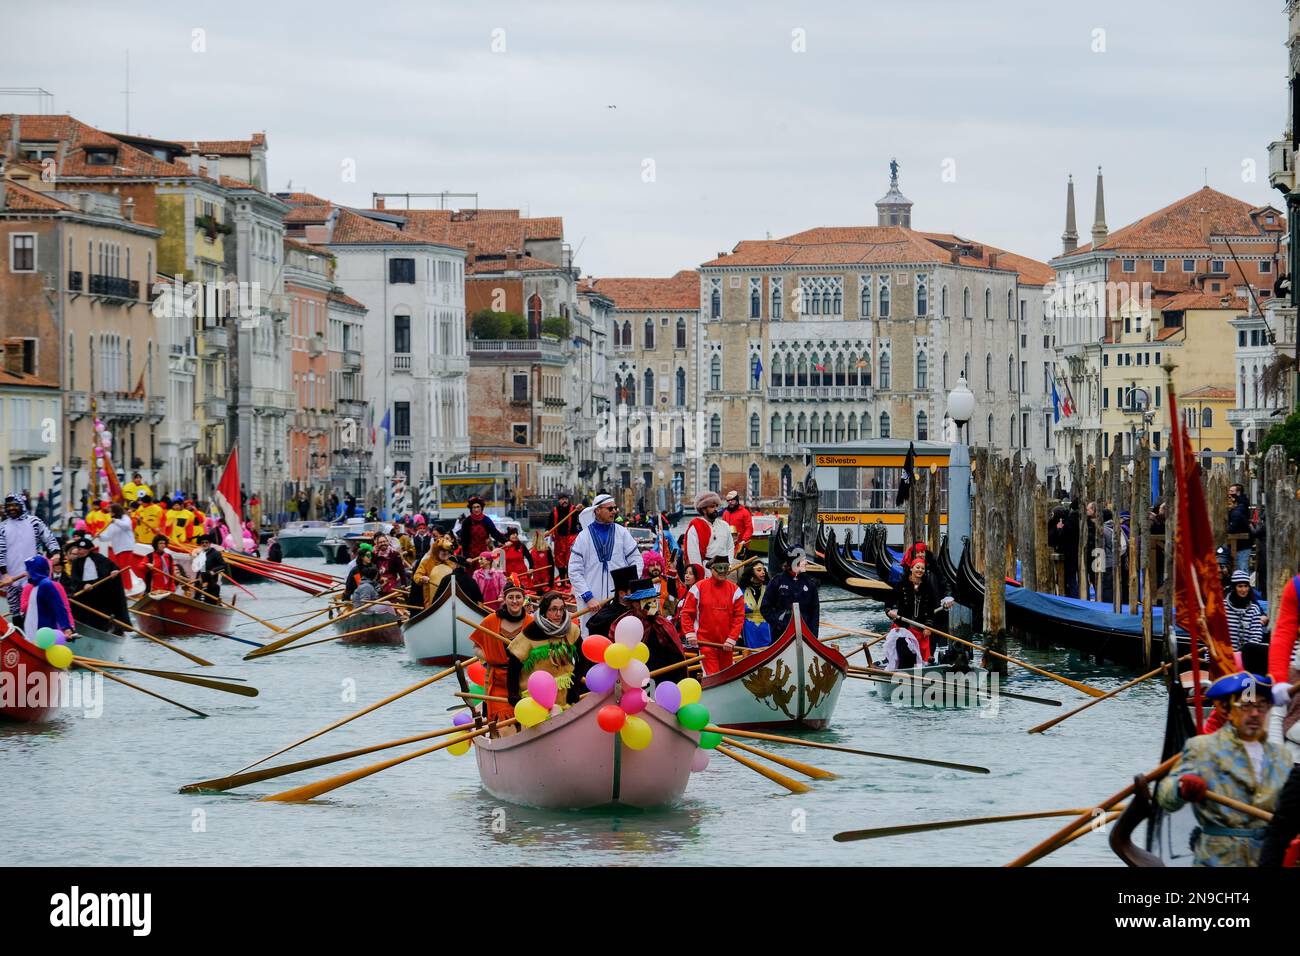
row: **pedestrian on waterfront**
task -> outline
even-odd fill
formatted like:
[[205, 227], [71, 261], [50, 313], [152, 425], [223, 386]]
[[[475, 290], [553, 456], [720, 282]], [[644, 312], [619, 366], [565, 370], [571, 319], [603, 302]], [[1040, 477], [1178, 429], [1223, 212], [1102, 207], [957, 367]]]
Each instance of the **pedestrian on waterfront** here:
[[1253, 594], [1248, 573], [1237, 569], [1231, 575], [1231, 586], [1225, 596], [1225, 609], [1228, 620], [1229, 632], [1234, 651], [1241, 650], [1244, 644], [1263, 642], [1263, 629], [1267, 620]]
[[1048, 529], [1048, 545], [1058, 557], [1064, 571], [1064, 593], [1068, 596], [1076, 596], [1078, 584], [1078, 508], [1072, 510], [1059, 506], [1053, 512]]
[[1242, 540], [1230, 540], [1235, 570], [1249, 571], [1249, 561], [1252, 544], [1251, 535], [1250, 504], [1244, 487], [1240, 484], [1232, 484], [1228, 491], [1227, 535], [1246, 535]]
[[306, 490], [301, 490], [297, 493], [296, 500], [296, 505], [300, 520], [304, 521], [308, 519], [310, 508], [310, 502], [308, 494]]
[[[1106, 508], [1102, 511], [1103, 529], [1103, 550], [1104, 570], [1102, 576], [1102, 585], [1101, 602], [1112, 603], [1114, 599], [1115, 580], [1120, 560], [1127, 552], [1127, 540], [1121, 529], [1116, 529], [1113, 512]], [[1121, 604], [1127, 603], [1127, 579], [1122, 579], [1121, 584]]]

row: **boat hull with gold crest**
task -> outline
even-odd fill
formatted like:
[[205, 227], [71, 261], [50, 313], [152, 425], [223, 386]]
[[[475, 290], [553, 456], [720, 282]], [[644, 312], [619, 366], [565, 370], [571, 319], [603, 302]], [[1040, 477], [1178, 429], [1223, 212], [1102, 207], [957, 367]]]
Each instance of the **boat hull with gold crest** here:
[[639, 751], [628, 747], [617, 733], [607, 733], [596, 721], [600, 707], [615, 703], [615, 690], [602, 694], [589, 693], [570, 708], [536, 726], [494, 738], [483, 736], [474, 739], [476, 759], [483, 786], [495, 798], [531, 807], [546, 809], [585, 809], [614, 805], [649, 809], [672, 804], [684, 794], [698, 747], [698, 735], [679, 726], [674, 716], [651, 701], [638, 715], [652, 727], [650, 744]]
[[767, 647], [738, 659], [729, 667], [701, 679], [702, 691], [700, 703], [707, 709], [714, 724], [751, 729], [801, 728], [822, 729], [830, 724], [847, 671], [847, 661], [837, 650], [821, 643], [801, 619], [797, 607], [781, 638]]
[[219, 635], [230, 636], [231, 622], [234, 613], [231, 609], [201, 601], [173, 592], [155, 591], [141, 595], [133, 606], [136, 628], [155, 637], [180, 637], [200, 635]]
[[475, 656], [476, 648], [469, 638], [475, 629], [462, 622], [460, 618], [478, 623], [490, 613], [489, 609], [465, 596], [456, 588], [454, 575], [447, 575], [439, 584], [429, 605], [414, 614], [401, 627], [401, 633], [409, 658], [416, 663], [431, 665], [444, 665]]
[[7, 629], [0, 636], [0, 720], [28, 723], [41, 723], [49, 720], [56, 714], [62, 694], [62, 684], [68, 680], [67, 674], [49, 663], [45, 651], [26, 640], [17, 628], [0, 619], [0, 625]]

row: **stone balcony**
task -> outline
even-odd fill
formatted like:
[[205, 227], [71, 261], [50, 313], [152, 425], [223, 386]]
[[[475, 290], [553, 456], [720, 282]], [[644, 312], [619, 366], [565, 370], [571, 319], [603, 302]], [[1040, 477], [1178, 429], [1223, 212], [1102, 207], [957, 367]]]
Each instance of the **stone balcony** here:
[[563, 362], [567, 357], [570, 350], [568, 344], [554, 339], [541, 338], [537, 339], [473, 339], [467, 342], [467, 352], [472, 360], [533, 361], [547, 359]]
[[144, 417], [146, 413], [146, 399], [142, 397], [138, 398], [120, 394], [100, 393], [96, 399], [96, 410], [101, 418], [130, 419], [139, 419]]
[[844, 400], [863, 401], [871, 401], [874, 397], [874, 390], [872, 386], [854, 385], [841, 385], [799, 386], [769, 386], [767, 390], [767, 399], [777, 401], [840, 401]]
[[42, 429], [36, 428], [10, 430], [7, 433], [9, 456], [12, 460], [19, 461], [38, 460], [54, 452], [55, 446], [50, 442], [44, 440]]
[[768, 443], [764, 448], [764, 453], [769, 456], [782, 457], [802, 457], [805, 453], [805, 446], [798, 443]]

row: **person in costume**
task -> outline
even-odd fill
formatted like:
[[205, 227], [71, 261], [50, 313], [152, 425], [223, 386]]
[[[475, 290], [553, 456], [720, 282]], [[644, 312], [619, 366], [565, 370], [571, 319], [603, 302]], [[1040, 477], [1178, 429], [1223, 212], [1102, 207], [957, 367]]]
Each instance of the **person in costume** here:
[[657, 551], [643, 552], [643, 573], [651, 580], [655, 582], [660, 592], [660, 613], [668, 620], [674, 620], [679, 602], [677, 578], [668, 576], [665, 572], [665, 563], [662, 555]]
[[533, 565], [532, 553], [527, 546], [520, 538], [520, 532], [516, 529], [512, 528], [508, 531], [506, 543], [500, 549], [504, 562], [504, 573], [509, 581], [522, 585], [530, 580], [530, 576]]
[[16, 494], [8, 494], [4, 502], [4, 519], [0, 524], [0, 587], [5, 589], [11, 615], [18, 616], [24, 584], [20, 579], [25, 572], [27, 560], [39, 554], [49, 555], [57, 563], [60, 555], [59, 542], [43, 521], [27, 511], [25, 498]]
[[556, 584], [568, 579], [568, 566], [573, 544], [581, 530], [579, 519], [582, 509], [572, 504], [568, 491], [561, 491], [549, 517], [548, 526], [553, 529], [550, 533], [553, 564]]
[[400, 555], [393, 547], [389, 536], [381, 534], [374, 539], [373, 554], [374, 562], [378, 572], [378, 586], [381, 594], [389, 594], [406, 587], [409, 579], [406, 566]]
[[206, 533], [196, 539], [197, 548], [192, 557], [191, 566], [198, 591], [209, 604], [220, 604], [220, 586], [221, 574], [227, 570], [227, 565], [219, 550], [213, 546], [212, 537]]
[[192, 536], [191, 531], [194, 518], [192, 511], [184, 507], [183, 499], [175, 498], [164, 516], [164, 527], [171, 543], [178, 546], [190, 543]]
[[891, 671], [905, 670], [924, 665], [926, 658], [916, 631], [895, 623], [887, 633], [884, 644], [885, 668]]
[[722, 513], [722, 517], [732, 529], [734, 541], [734, 554], [740, 554], [752, 537], [753, 531], [752, 514], [749, 509], [742, 504], [738, 492], [732, 490], [727, 493], [726, 500], [726, 505]]
[[927, 571], [925, 556], [914, 557], [907, 569], [907, 574], [895, 585], [894, 606], [886, 612], [890, 619], [906, 618], [923, 626], [903, 625], [910, 628], [916, 636], [922, 653], [922, 663], [928, 663], [932, 655], [932, 627], [938, 627], [936, 616], [954, 602], [951, 598], [942, 597], [934, 583], [934, 577]]
[[376, 573], [374, 577], [376, 591], [379, 591], [378, 576], [378, 570], [376, 566], [374, 545], [369, 542], [364, 542], [359, 545], [356, 559], [348, 569], [346, 574], [343, 595], [343, 601], [350, 601], [355, 590], [361, 585], [362, 578], [361, 572], [366, 568], [376, 568]]
[[475, 562], [477, 566], [473, 573], [473, 579], [482, 595], [483, 604], [490, 607], [496, 607], [502, 598], [507, 581], [506, 575], [495, 564], [498, 553], [489, 551], [479, 555]]
[[[490, 700], [485, 702], [487, 718], [504, 720], [513, 716], [513, 705], [519, 701], [517, 682], [510, 677], [510, 665], [518, 666], [519, 661], [510, 655], [508, 646], [533, 620], [526, 608], [526, 595], [524, 589], [512, 584], [506, 588], [500, 608], [483, 618], [480, 630], [476, 630], [470, 638], [479, 650], [477, 655], [484, 663], [486, 671], [485, 691], [487, 696], [508, 698], [509, 704]], [[493, 630], [502, 637], [495, 636]]]
[[137, 472], [133, 472], [131, 479], [122, 489], [124, 500], [128, 502], [136, 502], [144, 495], [152, 495], [152, 490], [143, 480], [141, 473]]
[[742, 574], [740, 585], [746, 609], [746, 617], [742, 635], [743, 646], [750, 648], [762, 648], [772, 643], [771, 629], [763, 617], [761, 608], [768, 583], [768, 572], [766, 566], [760, 561], [746, 567]]
[[1266, 740], [1269, 712], [1272, 706], [1272, 680], [1267, 676], [1241, 672], [1220, 678], [1205, 693], [1224, 723], [1217, 731], [1189, 738], [1177, 765], [1157, 786], [1156, 798], [1161, 807], [1171, 812], [1193, 802], [1198, 827], [1193, 836], [1194, 866], [1258, 866], [1266, 825], [1264, 821], [1207, 799], [1208, 791], [1271, 812], [1292, 766], [1283, 748]]
[[715, 550], [725, 549], [734, 554], [732, 527], [719, 514], [722, 508], [722, 500], [716, 492], [705, 491], [697, 495], [694, 504], [699, 516], [692, 519], [685, 534], [683, 547], [686, 562], [703, 568], [706, 576], [710, 573], [707, 568], [709, 555]]
[[474, 576], [471, 572], [463, 556], [452, 555], [454, 564], [452, 573], [458, 593], [467, 600], [483, 605], [487, 603], [483, 594]]
[[139, 560], [134, 551], [135, 536], [132, 521], [121, 504], [113, 503], [110, 510], [112, 520], [98, 538], [108, 545], [108, 559], [124, 571], [125, 577], [123, 584], [127, 586], [131, 584], [130, 575], [139, 565]]
[[528, 579], [530, 587], [538, 590], [550, 588], [556, 579], [554, 563], [547, 542], [547, 537], [539, 530], [534, 531], [531, 542], [531, 556], [533, 571]]
[[642, 624], [644, 630], [641, 640], [648, 647], [649, 655], [646, 665], [650, 672], [685, 660], [686, 653], [677, 630], [672, 623], [659, 614], [659, 590], [651, 579], [640, 579], [629, 584], [629, 592], [623, 600], [627, 607], [626, 613], [614, 621], [608, 636], [613, 637], [619, 622], [626, 617], [634, 618]]
[[[642, 575], [643, 558], [635, 540], [629, 531], [614, 521], [618, 509], [611, 495], [599, 495], [580, 520], [586, 524], [574, 543], [568, 564], [569, 576], [574, 594], [579, 598], [578, 611], [582, 610], [594, 603], [602, 603], [612, 595], [614, 590], [612, 572], [620, 568], [634, 568], [638, 578]], [[584, 621], [584, 635], [590, 632], [590, 622]]]
[[1297, 770], [1300, 765], [1295, 765], [1292, 769], [1279, 795], [1274, 812], [1274, 818], [1267, 826], [1258, 865], [1262, 868], [1273, 868], [1296, 865], [1297, 849], [1297, 839], [1300, 835], [1300, 774]]
[[151, 593], [161, 591], [171, 592], [176, 590], [176, 572], [173, 558], [167, 551], [168, 538], [160, 534], [154, 537], [150, 554], [145, 558], [142, 575], [146, 591]]
[[[636, 569], [632, 567], [622, 567], [611, 572], [612, 583], [614, 590], [613, 596], [587, 617], [585, 622], [587, 634], [607, 637], [613, 640], [613, 624], [631, 608], [627, 598], [638, 577]], [[580, 665], [580, 676], [585, 673], [585, 668]]]
[[518, 702], [526, 691], [529, 677], [536, 671], [544, 671], [554, 675], [558, 689], [557, 701], [568, 701], [572, 692], [577, 689], [574, 675], [578, 659], [582, 656], [579, 650], [580, 628], [572, 619], [562, 593], [550, 590], [540, 598], [536, 613], [509, 644], [508, 675], [509, 697], [512, 705]]
[[455, 547], [453, 539], [449, 536], [444, 535], [434, 539], [427, 552], [418, 565], [413, 576], [413, 585], [423, 589], [421, 605], [428, 606], [442, 580], [453, 573], [457, 566], [452, 556]]
[[457, 537], [461, 552], [467, 559], [474, 559], [485, 552], [506, 541], [506, 535], [497, 528], [491, 518], [484, 513], [484, 502], [479, 496], [472, 496], [468, 502], [469, 512], [459, 520], [452, 532]]
[[[693, 650], [699, 646], [705, 675], [713, 674], [731, 665], [733, 661], [733, 650], [741, 637], [745, 620], [745, 604], [741, 589], [727, 578], [730, 561], [729, 553], [715, 553], [710, 557], [712, 574], [694, 585], [688, 592], [681, 605], [680, 624], [686, 646]], [[715, 648], [709, 644], [724, 645]]]
[[110, 508], [111, 504], [108, 500], [103, 500], [97, 503], [96, 507], [87, 514], [86, 519], [87, 531], [94, 537], [102, 533], [108, 525], [111, 520]]
[[76, 599], [83, 606], [78, 608], [92, 627], [115, 633], [124, 633], [124, 627], [116, 622], [126, 623], [130, 621], [126, 594], [119, 566], [99, 553], [90, 537], [83, 534], [75, 537], [69, 544], [64, 587], [70, 598]]
[[29, 642], [35, 642], [37, 632], [40, 628], [49, 627], [67, 636], [72, 634], [74, 622], [69, 601], [62, 585], [52, 578], [52, 564], [44, 555], [35, 555], [25, 562], [26, 579], [20, 597], [20, 612], [23, 616], [23, 634]]
[[808, 558], [802, 548], [794, 548], [788, 554], [783, 571], [774, 578], [766, 588], [761, 606], [762, 617], [769, 625], [774, 638], [784, 634], [792, 616], [794, 604], [799, 606], [803, 623], [815, 635], [818, 629], [819, 617], [819, 585], [808, 571]]
[[135, 532], [136, 542], [142, 544], [151, 544], [155, 536], [164, 533], [165, 510], [161, 505], [154, 501], [151, 495], [146, 493], [139, 500], [139, 504], [134, 514]]

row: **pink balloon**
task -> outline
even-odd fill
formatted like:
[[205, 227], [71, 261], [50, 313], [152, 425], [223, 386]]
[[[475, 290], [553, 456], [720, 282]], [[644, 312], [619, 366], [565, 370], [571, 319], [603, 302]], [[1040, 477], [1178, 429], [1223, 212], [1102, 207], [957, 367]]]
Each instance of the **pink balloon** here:
[[644, 693], [640, 688], [625, 691], [622, 696], [620, 701], [620, 705], [624, 712], [630, 715], [634, 715], [644, 710], [647, 702]]
[[690, 770], [693, 772], [700, 772], [707, 768], [710, 760], [710, 756], [708, 750], [697, 749], [693, 755]]
[[530, 675], [527, 682], [527, 687], [530, 695], [537, 704], [548, 711], [556, 704], [557, 686], [553, 675], [545, 671], [537, 670]]
[[647, 665], [640, 661], [634, 659], [626, 665], [619, 672], [626, 687], [640, 689], [649, 679], [649, 671]]
[[641, 640], [644, 633], [644, 627], [638, 620], [627, 614], [616, 624], [614, 638], [615, 642], [630, 647], [635, 647]]

